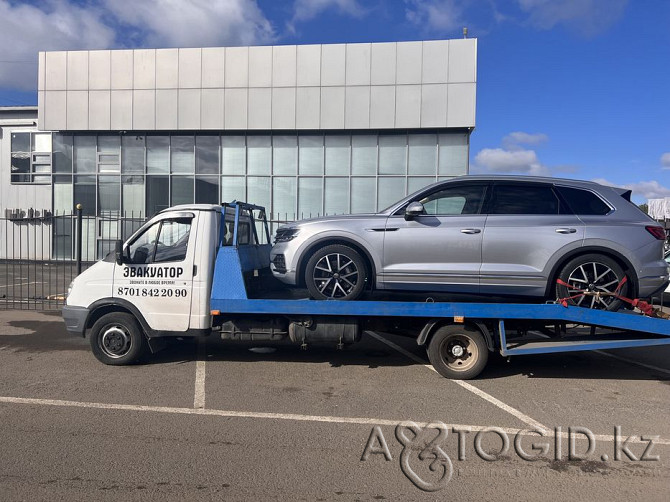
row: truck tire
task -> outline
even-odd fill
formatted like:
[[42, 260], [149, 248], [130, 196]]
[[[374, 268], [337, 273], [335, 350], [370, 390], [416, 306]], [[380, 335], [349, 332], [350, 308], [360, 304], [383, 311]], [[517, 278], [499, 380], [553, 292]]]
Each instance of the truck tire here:
[[332, 244], [316, 250], [307, 263], [305, 271], [305, 281], [311, 297], [318, 300], [356, 300], [363, 294], [368, 278], [367, 266], [360, 254], [350, 247], [338, 244]]
[[429, 359], [436, 371], [445, 378], [466, 380], [477, 377], [487, 364], [489, 353], [485, 338], [479, 330], [463, 325], [447, 325], [439, 328], [432, 337], [427, 350]]
[[109, 365], [125, 365], [134, 363], [139, 359], [145, 350], [146, 342], [145, 337], [140, 325], [133, 315], [122, 312], [114, 312], [104, 315], [96, 321], [92, 328], [90, 336], [90, 343], [93, 354], [100, 362]]

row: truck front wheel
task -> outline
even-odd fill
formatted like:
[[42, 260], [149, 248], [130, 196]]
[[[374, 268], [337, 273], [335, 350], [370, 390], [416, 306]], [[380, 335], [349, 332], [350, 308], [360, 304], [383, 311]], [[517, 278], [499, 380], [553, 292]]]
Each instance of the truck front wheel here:
[[135, 317], [130, 314], [121, 312], [115, 312], [104, 315], [96, 321], [92, 328], [90, 336], [90, 342], [93, 354], [101, 362], [108, 365], [126, 365], [137, 361], [144, 351], [145, 345], [145, 340], [143, 332]]
[[463, 325], [447, 325], [439, 328], [432, 337], [427, 350], [430, 362], [439, 374], [449, 379], [469, 379], [474, 378], [485, 368], [488, 358], [488, 348], [483, 335], [479, 330]]

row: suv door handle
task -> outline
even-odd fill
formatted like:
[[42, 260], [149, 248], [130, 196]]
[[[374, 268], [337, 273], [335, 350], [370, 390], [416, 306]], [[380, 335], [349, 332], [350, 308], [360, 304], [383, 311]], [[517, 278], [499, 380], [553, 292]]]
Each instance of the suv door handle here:
[[574, 228], [558, 228], [554, 231], [556, 231], [556, 233], [565, 234], [569, 234], [576, 233], [576, 229]]
[[481, 229], [471, 228], [464, 228], [466, 229], [461, 229], [460, 232], [466, 234], [477, 234], [481, 232]]

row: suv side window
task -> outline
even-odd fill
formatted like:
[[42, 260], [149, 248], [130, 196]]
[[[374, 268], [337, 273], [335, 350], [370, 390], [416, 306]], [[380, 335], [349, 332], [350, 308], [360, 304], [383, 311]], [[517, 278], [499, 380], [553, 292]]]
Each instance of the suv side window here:
[[566, 202], [574, 214], [581, 215], [605, 215], [613, 209], [595, 194], [587, 190], [561, 186], [557, 186], [556, 189], [560, 195]]
[[164, 220], [157, 222], [147, 229], [128, 246], [128, 254], [130, 263], [139, 264], [162, 262], [183, 261], [186, 256], [192, 218], [177, 218]]
[[458, 215], [479, 214], [482, 206], [486, 185], [467, 185], [451, 187], [435, 192], [419, 200], [424, 206], [427, 215]]
[[550, 186], [546, 185], [523, 184], [511, 185], [497, 184], [494, 185], [488, 213], [498, 215], [554, 215], [566, 213], [560, 206], [560, 202]]

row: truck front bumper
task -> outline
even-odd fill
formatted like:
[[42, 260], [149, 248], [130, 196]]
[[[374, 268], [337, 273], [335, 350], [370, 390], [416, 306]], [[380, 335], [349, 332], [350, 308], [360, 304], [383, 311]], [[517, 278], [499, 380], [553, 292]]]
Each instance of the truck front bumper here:
[[66, 330], [71, 334], [85, 337], [86, 323], [89, 313], [89, 309], [85, 307], [75, 306], [71, 306], [65, 305], [62, 310], [62, 316], [66, 326]]

